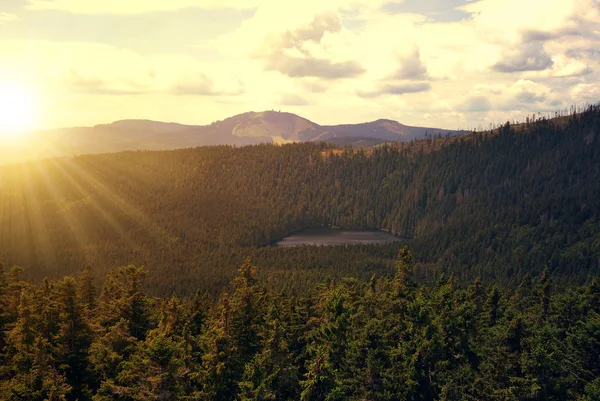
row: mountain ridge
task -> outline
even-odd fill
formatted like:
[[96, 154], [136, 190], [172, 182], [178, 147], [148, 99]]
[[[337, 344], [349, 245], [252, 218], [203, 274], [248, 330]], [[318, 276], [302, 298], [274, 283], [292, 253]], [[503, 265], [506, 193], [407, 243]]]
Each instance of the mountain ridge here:
[[250, 111], [219, 120], [207, 125], [194, 125], [143, 119], [125, 119], [89, 127], [68, 127], [57, 129], [33, 132], [10, 144], [0, 147], [0, 164], [5, 164], [58, 156], [115, 152], [129, 150], [170, 150], [189, 147], [223, 145], [241, 146], [268, 143], [280, 144], [294, 142], [309, 142], [322, 141], [359, 147], [372, 146], [386, 142], [408, 142], [412, 140], [424, 138], [427, 133], [431, 135], [459, 135], [469, 131], [449, 130], [440, 128], [416, 127], [405, 125], [391, 119], [379, 119], [374, 121], [355, 124], [321, 125], [294, 113], [266, 110], [258, 112]]

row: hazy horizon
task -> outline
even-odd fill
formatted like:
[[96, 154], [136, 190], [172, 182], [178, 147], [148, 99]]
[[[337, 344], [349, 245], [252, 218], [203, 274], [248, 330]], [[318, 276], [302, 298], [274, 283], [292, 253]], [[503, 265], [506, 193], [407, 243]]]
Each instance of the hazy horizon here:
[[75, 126], [89, 126], [125, 119], [145, 119], [203, 125], [251, 110], [280, 110], [294, 113], [324, 125], [392, 119], [407, 125], [463, 129], [510, 119], [521, 119], [530, 113], [562, 110], [576, 103], [595, 103], [600, 97], [598, 82], [600, 5], [598, 0], [572, 0], [559, 2], [500, 0], [357, 1], [326, 0], [289, 3], [267, 0], [199, 1], [195, 0], [108, 2], [64, 0], [7, 0], [0, 7], [0, 104], [4, 110], [2, 130], [48, 129]]

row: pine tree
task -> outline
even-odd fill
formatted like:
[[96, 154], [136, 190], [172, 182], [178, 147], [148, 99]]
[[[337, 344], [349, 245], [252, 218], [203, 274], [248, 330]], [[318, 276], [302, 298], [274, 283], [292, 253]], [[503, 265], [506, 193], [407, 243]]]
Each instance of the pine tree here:
[[120, 375], [126, 368], [137, 348], [138, 340], [131, 335], [129, 324], [123, 318], [115, 324], [107, 328], [105, 333], [99, 336], [90, 346], [89, 357], [91, 368], [101, 385], [94, 396], [94, 401], [107, 401], [117, 399], [132, 400], [130, 392], [127, 387], [130, 383], [124, 381]]
[[264, 298], [264, 291], [256, 284], [256, 269], [247, 259], [239, 269], [239, 274], [232, 282], [234, 291], [230, 298], [225, 293], [217, 310], [217, 314], [211, 321], [202, 341], [205, 352], [202, 358], [202, 371], [203, 379], [198, 397], [225, 400], [233, 400], [239, 395], [239, 382], [242, 380], [246, 364], [252, 360], [258, 351], [260, 339], [258, 335], [258, 327], [262, 324], [264, 316], [260, 301]]
[[37, 401], [48, 400], [66, 400], [66, 395], [72, 390], [63, 376], [56, 367], [52, 354], [53, 348], [43, 333], [39, 332], [35, 327], [44, 327], [44, 321], [40, 322], [40, 316], [35, 313], [33, 292], [32, 288], [24, 288], [21, 293], [20, 301], [18, 309], [18, 317], [13, 328], [7, 335], [7, 351], [10, 361], [9, 365], [4, 367], [4, 375], [8, 376], [9, 380], [2, 382], [0, 389], [0, 398], [7, 400], [17, 400], [24, 399]]
[[396, 274], [395, 279], [398, 284], [399, 288], [404, 288], [408, 286], [413, 273], [413, 259], [412, 252], [405, 246], [399, 250], [398, 256], [396, 264]]
[[286, 337], [287, 328], [283, 327], [283, 323], [280, 319], [280, 311], [278, 305], [272, 302], [265, 318], [266, 323], [260, 333], [262, 349], [245, 367], [244, 377], [240, 385], [241, 391], [240, 400], [294, 400], [299, 398], [299, 376], [298, 369], [295, 365], [293, 356], [290, 351]]
[[55, 338], [56, 348], [56, 360], [72, 390], [68, 398], [74, 400], [80, 400], [89, 398], [89, 386], [94, 384], [88, 368], [88, 351], [92, 341], [92, 331], [84, 316], [84, 308], [79, 303], [77, 295], [77, 284], [74, 278], [68, 276], [58, 285], [57, 303], [60, 307], [59, 322], [59, 330]]
[[148, 272], [142, 267], [137, 267], [133, 265], [128, 265], [110, 271], [100, 297], [100, 303], [98, 309], [100, 323], [105, 327], [109, 327], [122, 320], [128, 324], [130, 335], [139, 340], [144, 339], [147, 332], [151, 328], [150, 315], [150, 302], [142, 290], [142, 281]]
[[87, 318], [90, 319], [93, 315], [97, 306], [96, 293], [97, 289], [93, 278], [91, 274], [91, 266], [87, 265], [84, 269], [78, 281], [77, 294], [78, 300], [80, 305], [84, 308], [85, 312]]
[[496, 325], [499, 314], [500, 291], [496, 285], [493, 285], [489, 293], [488, 297], [486, 301], [486, 309], [488, 317], [488, 324], [491, 328]]

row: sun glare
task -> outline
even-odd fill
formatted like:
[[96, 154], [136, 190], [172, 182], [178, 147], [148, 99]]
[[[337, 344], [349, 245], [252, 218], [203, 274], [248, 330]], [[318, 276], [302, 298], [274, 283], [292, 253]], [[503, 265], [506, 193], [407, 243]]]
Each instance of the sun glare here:
[[0, 84], [0, 138], [7, 138], [16, 137], [33, 127], [36, 108], [34, 95], [29, 89], [23, 86], [7, 84]]

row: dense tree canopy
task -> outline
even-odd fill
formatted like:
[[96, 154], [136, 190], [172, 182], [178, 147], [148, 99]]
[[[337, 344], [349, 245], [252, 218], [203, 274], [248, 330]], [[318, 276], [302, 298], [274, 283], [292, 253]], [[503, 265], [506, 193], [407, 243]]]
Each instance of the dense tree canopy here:
[[282, 287], [292, 280], [297, 289], [313, 288], [317, 282], [350, 274], [367, 280], [374, 272], [391, 273], [398, 245], [351, 248], [314, 248], [282, 249], [263, 246], [296, 230], [319, 225], [381, 228], [408, 238], [419, 268], [415, 279], [432, 283], [443, 273], [452, 273], [463, 282], [479, 277], [504, 285], [516, 285], [526, 273], [537, 275], [547, 267], [557, 282], [582, 283], [598, 274], [600, 255], [600, 107], [594, 106], [583, 113], [556, 120], [539, 119], [513, 128], [509, 123], [495, 131], [359, 150], [335, 148], [326, 144], [258, 145], [238, 148], [223, 146], [156, 152], [132, 152], [59, 159], [2, 167], [0, 173], [0, 253], [5, 263], [23, 265], [26, 275], [36, 281], [76, 274], [85, 265], [92, 264], [101, 280], [109, 268], [135, 262], [152, 272], [145, 284], [152, 294], [192, 294], [198, 287], [216, 294], [235, 274], [236, 268], [249, 256], [274, 286]]
[[504, 291], [476, 280], [465, 286], [458, 284], [455, 276], [441, 276], [433, 286], [416, 284], [411, 277], [414, 270], [411, 252], [404, 248], [399, 252], [394, 276], [363, 281], [351, 278], [319, 284], [308, 296], [268, 289], [256, 274], [256, 268], [249, 260], [243, 263], [231, 284], [214, 301], [200, 292], [191, 297], [149, 298], [140, 285], [148, 271], [132, 265], [111, 269], [99, 296], [87, 297], [95, 284], [84, 271], [77, 281], [71, 277], [35, 285], [21, 280], [15, 268], [0, 274], [1, 336], [0, 399], [7, 400], [337, 400], [597, 400], [600, 394], [600, 287], [596, 281], [561, 292], [556, 291], [552, 277], [547, 271], [536, 277], [526, 276], [515, 291]]
[[[557, 120], [532, 120], [515, 127], [507, 124], [495, 131], [359, 150], [322, 144], [261, 145], [238, 148], [223, 146], [160, 152], [135, 152], [57, 159], [0, 168], [0, 252], [6, 264], [0, 263], [0, 399], [5, 400], [456, 400], [600, 400], [600, 224], [600, 107], [590, 107], [586, 112]], [[280, 248], [268, 244], [296, 230], [322, 225], [380, 228], [405, 237], [411, 250], [402, 244]]]

